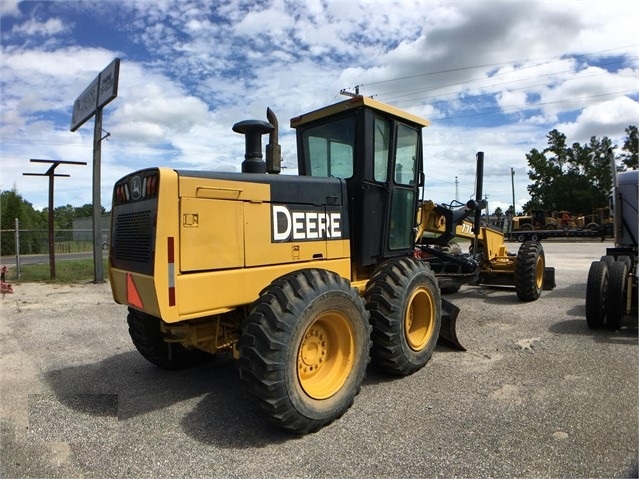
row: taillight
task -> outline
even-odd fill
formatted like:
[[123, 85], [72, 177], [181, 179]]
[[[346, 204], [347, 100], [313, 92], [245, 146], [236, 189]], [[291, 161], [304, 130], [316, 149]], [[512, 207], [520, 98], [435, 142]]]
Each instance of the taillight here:
[[116, 204], [121, 204], [149, 199], [157, 196], [158, 192], [159, 172], [153, 169], [152, 171], [144, 172], [130, 176], [125, 179], [120, 181], [116, 186], [114, 192], [114, 197]]

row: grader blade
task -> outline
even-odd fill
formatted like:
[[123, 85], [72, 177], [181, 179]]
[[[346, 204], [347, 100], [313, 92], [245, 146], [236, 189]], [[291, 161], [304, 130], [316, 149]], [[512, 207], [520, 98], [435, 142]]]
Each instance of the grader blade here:
[[466, 351], [466, 349], [458, 340], [456, 332], [456, 319], [460, 310], [458, 307], [446, 300], [442, 299], [442, 304], [441, 325], [439, 339], [444, 341], [445, 345], [459, 350]]

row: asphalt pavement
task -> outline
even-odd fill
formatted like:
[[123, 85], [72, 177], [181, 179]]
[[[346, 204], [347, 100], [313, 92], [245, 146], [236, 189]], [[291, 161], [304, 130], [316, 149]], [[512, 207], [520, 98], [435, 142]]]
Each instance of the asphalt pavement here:
[[[219, 356], [203, 366], [180, 372], [165, 372], [150, 365], [137, 353], [128, 336], [125, 307], [112, 303], [108, 284], [87, 284], [68, 286], [15, 284], [15, 293], [2, 298], [0, 316], [0, 478], [223, 477], [364, 477], [368, 478], [443, 477], [637, 477], [639, 362], [636, 318], [628, 318], [620, 331], [590, 331], [585, 322], [585, 291], [588, 268], [611, 244], [597, 241], [543, 243], [547, 264], [556, 268], [557, 287], [532, 303], [521, 303], [512, 289], [463, 286], [460, 292], [446, 298], [462, 309], [458, 318], [458, 337], [469, 350], [463, 353], [439, 345], [427, 367], [406, 378], [389, 377], [371, 368], [351, 409], [342, 418], [315, 433], [299, 437], [274, 429], [253, 411], [242, 395], [234, 361], [229, 356]], [[508, 243], [516, 251], [518, 243]]]

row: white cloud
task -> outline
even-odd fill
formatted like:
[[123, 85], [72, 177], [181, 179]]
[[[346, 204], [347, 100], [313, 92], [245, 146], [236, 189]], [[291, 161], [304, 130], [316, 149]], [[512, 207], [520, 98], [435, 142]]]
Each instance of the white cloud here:
[[558, 124], [556, 128], [570, 138], [571, 142], [575, 141], [585, 143], [593, 136], [601, 137], [607, 136], [621, 147], [625, 136], [625, 128], [630, 125], [639, 126], [639, 103], [621, 96], [609, 101], [598, 102], [584, 108], [574, 122]]
[[20, 16], [20, 11], [18, 7], [19, 0], [2, 0], [0, 3], [0, 16]]
[[12, 33], [33, 36], [51, 36], [69, 31], [70, 27], [69, 25], [64, 24], [62, 20], [58, 18], [52, 18], [43, 22], [33, 19], [31, 19], [13, 29]]
[[[516, 199], [527, 197], [525, 154], [533, 148], [544, 148], [546, 132], [555, 127], [577, 141], [586, 141], [591, 135], [619, 138], [627, 125], [637, 123], [637, 98], [626, 92], [637, 91], [636, 2], [618, 1], [611, 4], [575, 1], [549, 2], [366, 2], [336, 2], [159, 0], [152, 2], [47, 2], [36, 12], [21, 16], [16, 1], [3, 1], [0, 12], [13, 18], [13, 30], [3, 33], [0, 112], [3, 172], [2, 189], [16, 181], [26, 197], [40, 195], [42, 187], [15, 175], [32, 155], [91, 161], [92, 122], [74, 133], [68, 132], [72, 103], [96, 74], [117, 56], [122, 58], [118, 98], [106, 107], [103, 128], [112, 133], [108, 142], [103, 142], [104, 192], [125, 171], [158, 164], [183, 168], [238, 169], [244, 153], [243, 138], [230, 130], [235, 122], [249, 118], [264, 119], [266, 106], [272, 107], [280, 119], [282, 148], [293, 172], [296, 146], [287, 119], [339, 99], [339, 89], [364, 84], [361, 92], [433, 120], [425, 135], [428, 189], [439, 200], [452, 200], [456, 175], [467, 198], [474, 183], [474, 154], [479, 150], [486, 151], [486, 190], [495, 204], [510, 203], [510, 167], [516, 168]], [[80, 40], [78, 18], [89, 13], [105, 20], [99, 26], [117, 34], [111, 38], [98, 28], [90, 41]], [[90, 172], [71, 171], [73, 181], [60, 186], [60, 202], [73, 203], [68, 195], [84, 195], [86, 190], [68, 185], [90, 184]], [[599, 60], [614, 56], [625, 58], [627, 64], [606, 70]], [[491, 127], [498, 111], [506, 112], [510, 121]]]

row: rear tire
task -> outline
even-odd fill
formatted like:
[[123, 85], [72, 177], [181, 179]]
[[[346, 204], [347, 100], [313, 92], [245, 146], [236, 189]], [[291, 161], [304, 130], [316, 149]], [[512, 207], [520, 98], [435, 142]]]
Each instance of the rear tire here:
[[590, 268], [587, 281], [586, 298], [586, 320], [589, 327], [593, 329], [600, 329], [604, 324], [606, 316], [606, 301], [608, 286], [608, 265], [603, 261], [593, 261]]
[[389, 373], [399, 375], [409, 375], [422, 368], [430, 359], [436, 345], [441, 325], [441, 297], [435, 276], [427, 263], [406, 258], [398, 258], [383, 262], [374, 273], [365, 290], [366, 307], [370, 312], [373, 329], [371, 359], [372, 364]]
[[605, 262], [608, 267], [610, 267], [615, 261], [615, 260], [614, 256], [610, 255], [605, 255], [601, 257], [600, 261]]
[[143, 357], [153, 364], [163, 369], [170, 370], [178, 370], [204, 363], [211, 355], [203, 351], [195, 349], [188, 349], [177, 343], [167, 343], [160, 327], [161, 323], [160, 319], [129, 307], [127, 319], [130, 335], [134, 345]]
[[542, 245], [536, 242], [527, 241], [522, 243], [518, 251], [515, 269], [515, 285], [517, 296], [524, 301], [533, 301], [539, 298], [543, 289], [544, 282], [545, 262], [545, 256]]
[[339, 417], [350, 407], [359, 391], [369, 359], [371, 329], [363, 301], [347, 280], [332, 272], [319, 269], [305, 269], [282, 276], [264, 289], [252, 306], [237, 345], [240, 355], [238, 367], [244, 392], [262, 415], [281, 428], [297, 433], [315, 431]]
[[609, 329], [616, 330], [621, 326], [625, 311], [625, 307], [627, 287], [627, 278], [628, 270], [625, 262], [621, 261], [617, 261], [608, 266], [608, 287], [606, 295], [606, 325]]

